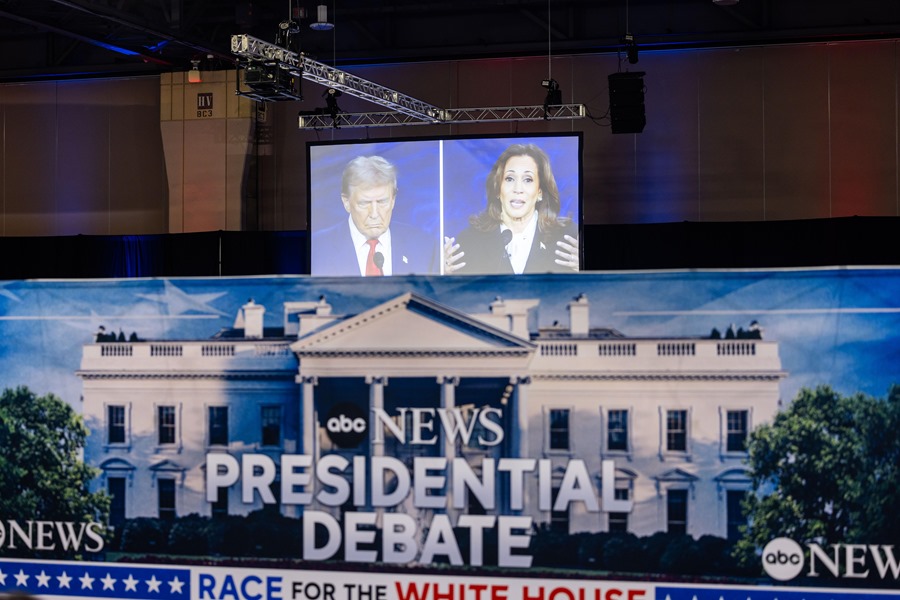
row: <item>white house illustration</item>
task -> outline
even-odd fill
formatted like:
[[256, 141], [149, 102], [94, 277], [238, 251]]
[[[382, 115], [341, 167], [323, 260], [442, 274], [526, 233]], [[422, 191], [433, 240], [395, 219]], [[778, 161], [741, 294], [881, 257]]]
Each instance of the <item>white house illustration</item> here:
[[[246, 502], [240, 484], [219, 489], [214, 502], [207, 501], [207, 454], [268, 456], [276, 466], [284, 455], [391, 457], [410, 465], [419, 457], [463, 458], [477, 474], [488, 459], [529, 458], [544, 461], [554, 497], [572, 460], [582, 461], [599, 500], [605, 486], [615, 501], [597, 511], [578, 501], [558, 511], [538, 501], [548, 491], [535, 472], [524, 474], [524, 506], [514, 510], [509, 503], [512, 486], [498, 482], [499, 503], [486, 507], [475, 494], [467, 494], [462, 509], [446, 508], [449, 515], [513, 512], [531, 517], [536, 524], [568, 532], [627, 531], [643, 536], [662, 531], [736, 538], [742, 520], [740, 501], [750, 484], [744, 465], [746, 439], [754, 428], [773, 419], [779, 404], [779, 381], [784, 378], [776, 342], [750, 338], [630, 338], [614, 330], [590, 326], [589, 299], [583, 295], [568, 302], [568, 325], [540, 326], [537, 299], [493, 299], [486, 314], [467, 314], [410, 292], [356, 314], [339, 316], [325, 299], [284, 303], [282, 328], [264, 328], [265, 307], [251, 301], [242, 307], [234, 328], [203, 340], [101, 342], [85, 345], [79, 374], [84, 386], [84, 416], [90, 431], [85, 460], [103, 471], [93, 484], [113, 495], [112, 524], [140, 516], [171, 518], [187, 515], [245, 514], [263, 508], [298, 517], [306, 507], [281, 501], [280, 472], [267, 493], [256, 493]], [[504, 436], [500, 444], [494, 431], [477, 422], [468, 441], [442, 434], [437, 409], [470, 420], [488, 411]], [[365, 417], [366, 435], [342, 445], [327, 424], [338, 415]], [[393, 508], [426, 520], [430, 516], [408, 502]], [[423, 419], [432, 419], [418, 443], [408, 438]], [[349, 507], [313, 505], [338, 516]]]

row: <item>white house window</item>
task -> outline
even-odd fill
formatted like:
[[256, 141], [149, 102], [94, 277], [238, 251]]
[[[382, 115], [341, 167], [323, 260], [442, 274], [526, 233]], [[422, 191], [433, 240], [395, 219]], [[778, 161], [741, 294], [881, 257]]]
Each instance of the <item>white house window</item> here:
[[724, 521], [725, 529], [718, 535], [724, 535], [730, 540], [735, 541], [741, 537], [740, 527], [748, 523], [748, 519], [744, 509], [743, 502], [752, 486], [752, 480], [746, 471], [742, 468], [733, 468], [727, 470], [715, 477], [721, 513], [720, 520]]
[[670, 533], [683, 534], [687, 534], [688, 500], [688, 490], [680, 489], [669, 489], [667, 493], [667, 531]]
[[670, 533], [687, 533], [687, 514], [688, 490], [669, 490], [666, 496], [666, 530]]
[[107, 428], [109, 444], [124, 444], [126, 441], [126, 411], [124, 405], [110, 405], [108, 408], [108, 424]]
[[746, 452], [748, 436], [749, 433], [748, 428], [749, 419], [747, 410], [730, 410], [726, 412], [726, 452]]
[[726, 509], [727, 531], [727, 540], [734, 541], [740, 539], [742, 535], [740, 527], [747, 524], [747, 517], [743, 505], [743, 501], [748, 492], [745, 490], [726, 490]]
[[158, 406], [158, 442], [160, 445], [173, 444], [176, 442], [176, 413], [175, 406]]
[[551, 409], [549, 412], [549, 449], [554, 450], [570, 450], [570, 444], [569, 409]]
[[110, 497], [110, 501], [109, 524], [114, 527], [124, 524], [126, 512], [126, 477], [112, 476], [107, 478], [107, 492]]
[[624, 409], [613, 409], [608, 411], [607, 416], [607, 450], [612, 451], [628, 451], [629, 427], [629, 411]]
[[213, 406], [208, 408], [209, 445], [226, 445], [229, 443], [228, 430], [228, 408], [224, 406]]
[[666, 413], [666, 450], [673, 452], [687, 452], [688, 426], [688, 411], [683, 409], [677, 410], [668, 410]]
[[177, 517], [176, 506], [176, 483], [174, 479], [158, 479], [158, 515], [160, 519], [167, 520], [173, 520]]
[[282, 412], [280, 406], [263, 406], [261, 409], [261, 442], [263, 446], [280, 446], [281, 442], [281, 428]]

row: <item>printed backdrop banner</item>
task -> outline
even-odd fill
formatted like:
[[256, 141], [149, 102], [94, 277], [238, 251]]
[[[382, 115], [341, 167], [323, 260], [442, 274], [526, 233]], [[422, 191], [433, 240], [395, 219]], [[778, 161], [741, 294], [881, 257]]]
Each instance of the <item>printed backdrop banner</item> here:
[[0, 282], [0, 590], [55, 597], [341, 600], [634, 600], [648, 598], [850, 598], [900, 596], [900, 491], [900, 269], [838, 268], [811, 270], [643, 272], [529, 276], [349, 278], [288, 277], [71, 281]]

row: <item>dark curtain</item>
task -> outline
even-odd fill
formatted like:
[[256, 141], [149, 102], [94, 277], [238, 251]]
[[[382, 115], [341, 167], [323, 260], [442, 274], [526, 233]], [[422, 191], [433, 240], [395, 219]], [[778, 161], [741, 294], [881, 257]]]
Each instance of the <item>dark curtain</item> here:
[[[900, 217], [852, 217], [833, 219], [754, 222], [584, 225], [581, 241], [585, 270], [700, 268], [745, 268], [900, 265]], [[0, 237], [0, 279], [219, 276], [306, 274], [310, 271], [306, 231], [268, 232], [217, 232], [130, 236]]]
[[753, 222], [687, 222], [658, 224], [594, 225], [585, 226], [583, 231], [584, 265], [586, 270], [659, 269], [680, 268], [761, 268], [835, 266], [900, 265], [900, 247], [895, 241], [900, 233], [900, 217], [851, 217], [831, 219]]
[[267, 234], [220, 232], [183, 234], [129, 236], [0, 237], [0, 254], [5, 258], [0, 265], [0, 279], [162, 277], [305, 273], [306, 232], [280, 232]]

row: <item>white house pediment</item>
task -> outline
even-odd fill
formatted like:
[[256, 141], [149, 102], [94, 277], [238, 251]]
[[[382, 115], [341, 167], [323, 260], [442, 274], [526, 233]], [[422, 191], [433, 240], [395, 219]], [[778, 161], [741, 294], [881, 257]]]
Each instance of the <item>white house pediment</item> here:
[[616, 468], [615, 473], [616, 478], [626, 480], [624, 479], [633, 480], [638, 478], [638, 473], [630, 469], [620, 468]]
[[677, 468], [665, 472], [655, 477], [659, 482], [671, 482], [692, 483], [700, 479], [695, 475], [681, 469]]
[[359, 314], [344, 319], [312, 333], [292, 344], [291, 349], [300, 356], [334, 352], [347, 353], [372, 351], [385, 352], [452, 352], [457, 353], [506, 352], [527, 354], [535, 348], [532, 343], [510, 333], [484, 323], [456, 310], [412, 293], [407, 293]]
[[133, 471], [136, 467], [129, 462], [121, 458], [112, 458], [102, 462], [99, 466], [100, 469], [107, 472], [114, 471]]
[[[615, 471], [615, 481], [628, 482], [633, 485], [634, 481], [638, 478], [638, 473], [630, 469], [616, 468]], [[595, 477], [598, 487], [602, 485], [602, 474], [596, 474]]]
[[739, 484], [749, 483], [751, 480], [750, 476], [745, 469], [737, 468], [729, 469], [721, 473], [714, 478], [717, 482], [725, 484], [726, 483], [741, 483]]
[[184, 471], [184, 467], [181, 466], [174, 462], [170, 460], [166, 459], [151, 466], [150, 470], [157, 473], [162, 472], [168, 472], [170, 473], [175, 472], [180, 473]]

